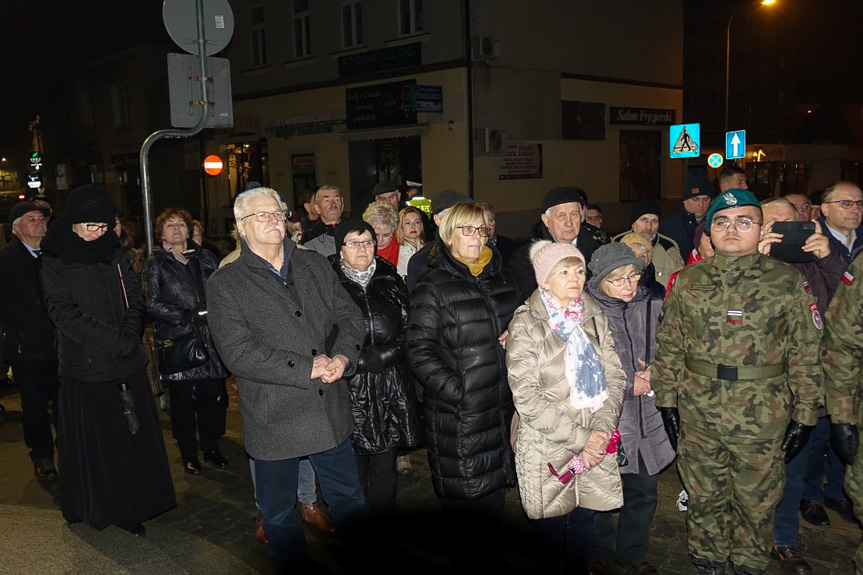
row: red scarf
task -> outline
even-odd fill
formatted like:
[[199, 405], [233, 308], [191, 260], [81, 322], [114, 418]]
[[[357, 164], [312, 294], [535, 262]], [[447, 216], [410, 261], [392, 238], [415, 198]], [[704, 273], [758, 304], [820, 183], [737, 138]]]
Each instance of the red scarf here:
[[376, 254], [380, 256], [396, 266], [398, 265], [399, 251], [399, 245], [394, 236], [389, 245], [385, 248], [377, 250]]

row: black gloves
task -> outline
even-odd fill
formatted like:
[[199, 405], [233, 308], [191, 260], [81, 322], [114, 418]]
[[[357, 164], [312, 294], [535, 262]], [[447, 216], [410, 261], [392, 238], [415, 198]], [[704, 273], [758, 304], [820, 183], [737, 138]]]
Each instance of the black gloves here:
[[791, 462], [802, 450], [807, 445], [814, 426], [805, 425], [792, 419], [789, 423], [786, 429], [784, 438], [782, 442], [781, 449], [785, 451], [785, 463]]
[[859, 437], [856, 425], [848, 423], [832, 423], [830, 431], [830, 445], [845, 465], [851, 465], [858, 449]]
[[677, 453], [677, 446], [680, 429], [680, 418], [678, 410], [676, 407], [659, 407], [659, 409], [669, 441], [673, 450]]

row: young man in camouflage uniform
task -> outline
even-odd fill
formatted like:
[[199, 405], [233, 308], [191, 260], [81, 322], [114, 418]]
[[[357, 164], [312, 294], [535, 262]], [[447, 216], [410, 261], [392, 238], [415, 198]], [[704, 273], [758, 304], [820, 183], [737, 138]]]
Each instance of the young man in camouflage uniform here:
[[[831, 447], [847, 466], [844, 488], [853, 503], [855, 517], [863, 517], [863, 459], [858, 454], [859, 430], [863, 424], [863, 404], [859, 399], [863, 377], [861, 370], [863, 363], [863, 257], [857, 256], [852, 262], [845, 274], [826, 312], [827, 328], [825, 332], [823, 367], [827, 410], [831, 418]], [[857, 548], [854, 558], [857, 574], [863, 574], [863, 544]]]
[[[784, 477], [783, 457], [789, 462], [805, 445], [816, 419], [821, 393], [819, 358], [821, 318], [812, 295], [805, 288], [802, 276], [789, 265], [757, 252], [762, 213], [757, 200], [749, 191], [734, 189], [721, 193], [710, 207], [705, 220], [717, 255], [682, 269], [663, 307], [665, 313], [657, 332], [657, 352], [651, 380], [672, 445], [677, 448], [679, 473], [690, 496], [687, 517], [689, 551], [699, 574], [722, 575], [729, 560], [737, 574], [759, 574], [767, 567], [773, 536], [774, 510], [781, 496]], [[791, 415], [792, 392], [796, 401]]]

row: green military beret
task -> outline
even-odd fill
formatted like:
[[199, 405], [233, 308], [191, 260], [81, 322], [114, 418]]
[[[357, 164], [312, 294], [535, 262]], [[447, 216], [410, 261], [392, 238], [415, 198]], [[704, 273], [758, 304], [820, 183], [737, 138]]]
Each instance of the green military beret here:
[[715, 213], [724, 209], [748, 206], [754, 206], [760, 208], [760, 204], [757, 198], [749, 191], [742, 189], [729, 189], [719, 194], [713, 201], [706, 215], [706, 227], [709, 231]]

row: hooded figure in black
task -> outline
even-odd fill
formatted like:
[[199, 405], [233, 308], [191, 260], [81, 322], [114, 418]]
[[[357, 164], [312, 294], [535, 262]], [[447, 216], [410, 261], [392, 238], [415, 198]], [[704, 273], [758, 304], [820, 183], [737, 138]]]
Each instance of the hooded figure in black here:
[[404, 282], [392, 264], [376, 255], [376, 237], [374, 229], [366, 222], [354, 219], [340, 222], [335, 228], [336, 253], [329, 258], [342, 285], [364, 314], [365, 336], [355, 375], [347, 379], [355, 428], [350, 437], [361, 482], [373, 516], [390, 515], [394, 512], [397, 480], [396, 459], [399, 447], [411, 447], [419, 444], [420, 425], [414, 396], [409, 393], [402, 374], [407, 320], [408, 295]]
[[68, 523], [83, 522], [99, 530], [115, 525], [141, 537], [146, 531], [141, 523], [177, 505], [158, 416], [146, 372], [148, 359], [142, 345], [146, 307], [141, 286], [123, 251], [116, 234], [112, 232], [116, 209], [108, 193], [102, 187], [87, 185], [74, 189], [67, 199], [68, 212], [50, 228], [41, 245], [43, 251], [41, 275], [47, 312], [58, 331], [60, 388], [58, 407], [58, 443], [61, 510]]

